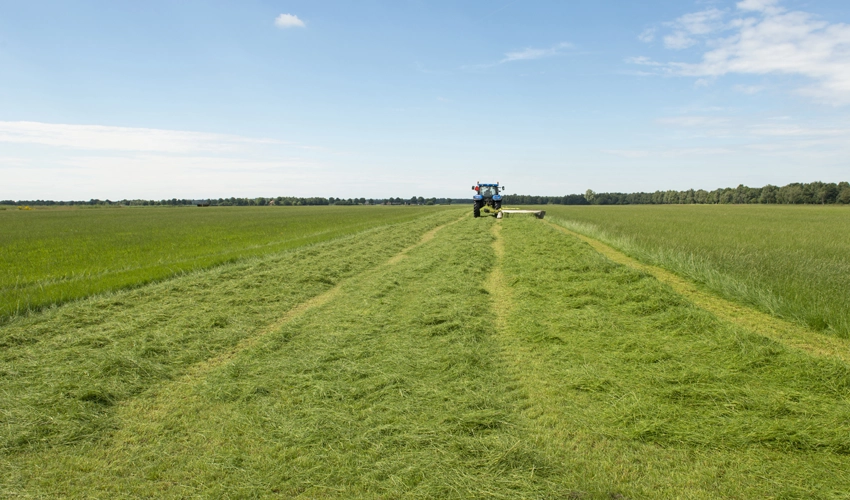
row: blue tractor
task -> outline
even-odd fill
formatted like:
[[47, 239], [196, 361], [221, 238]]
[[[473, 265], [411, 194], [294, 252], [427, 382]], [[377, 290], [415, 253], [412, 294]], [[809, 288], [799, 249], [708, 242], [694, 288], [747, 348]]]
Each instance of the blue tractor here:
[[485, 207], [491, 208], [494, 213], [498, 214], [501, 208], [502, 202], [502, 197], [499, 190], [504, 190], [504, 187], [500, 187], [498, 182], [494, 184], [480, 183], [480, 182], [471, 188], [477, 193], [473, 196], [474, 203], [473, 208], [474, 217], [480, 217], [482, 208], [485, 212], [489, 211]]

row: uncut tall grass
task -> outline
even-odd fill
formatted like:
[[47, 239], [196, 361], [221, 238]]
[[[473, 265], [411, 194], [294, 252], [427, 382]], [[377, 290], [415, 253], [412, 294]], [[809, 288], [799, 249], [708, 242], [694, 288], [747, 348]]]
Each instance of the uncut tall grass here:
[[631, 206], [547, 207], [552, 220], [575, 231], [601, 240], [641, 260], [664, 267], [700, 283], [725, 297], [752, 305], [768, 313], [846, 338], [850, 335], [850, 208], [825, 206], [674, 205], [670, 206]]
[[374, 227], [413, 219], [439, 209], [435, 207], [329, 206], [325, 207], [152, 207], [93, 209], [46, 209], [27, 211], [0, 211], [0, 321], [12, 315], [106, 291], [129, 287], [247, 257], [256, 256], [328, 240]]

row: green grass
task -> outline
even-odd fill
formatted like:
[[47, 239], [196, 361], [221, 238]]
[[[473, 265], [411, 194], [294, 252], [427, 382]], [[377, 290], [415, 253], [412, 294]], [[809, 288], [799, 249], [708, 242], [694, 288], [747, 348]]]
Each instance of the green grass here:
[[[693, 306], [651, 276], [607, 261], [585, 244], [536, 219], [465, 219], [445, 226], [463, 212], [449, 211], [386, 228], [377, 228], [334, 241], [223, 266], [17, 318], [0, 328], [0, 431], [0, 497], [265, 497], [402, 498], [843, 498], [850, 490], [850, 409], [850, 371], [845, 364], [796, 351], [719, 320]], [[440, 226], [432, 240], [420, 238]]]
[[348, 235], [372, 227], [410, 220], [437, 211], [439, 207], [362, 207], [214, 207], [74, 209], [38, 209], [30, 211], [11, 210], [0, 213], [0, 319], [17, 314], [111, 290], [134, 286], [248, 257], [267, 254]]
[[502, 311], [505, 334], [500, 335], [513, 372], [534, 397], [525, 413], [533, 422], [541, 444], [554, 461], [566, 464], [566, 475], [582, 490], [604, 496], [606, 489], [634, 498], [844, 498], [850, 491], [850, 476], [836, 473], [850, 468], [850, 371], [845, 363], [810, 356], [723, 322], [691, 305], [649, 275], [607, 261], [588, 246], [549, 227], [535, 227], [518, 219], [505, 219], [502, 234], [505, 241], [502, 290], [508, 308]]
[[133, 290], [106, 294], [29, 316], [12, 318], [0, 331], [0, 377], [2, 381], [0, 449], [6, 452], [92, 440], [112, 426], [112, 410], [117, 404], [181, 373], [186, 367], [212, 357], [262, 329], [287, 310], [331, 288], [338, 281], [376, 265], [417, 240], [422, 232], [458, 215], [450, 212], [439, 212], [417, 220], [271, 256], [254, 258]]
[[547, 207], [547, 218], [568, 228], [603, 241], [643, 261], [661, 266], [704, 285], [725, 297], [755, 306], [763, 311], [845, 338], [850, 337], [850, 251], [850, 209], [845, 207], [787, 206], [710, 206], [685, 205], [673, 206]]

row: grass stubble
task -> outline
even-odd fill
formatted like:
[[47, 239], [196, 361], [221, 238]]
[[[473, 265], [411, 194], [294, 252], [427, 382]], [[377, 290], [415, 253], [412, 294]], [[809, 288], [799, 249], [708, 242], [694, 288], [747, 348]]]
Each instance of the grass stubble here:
[[[535, 219], [465, 219], [432, 232], [458, 215], [451, 213], [272, 257], [182, 277], [160, 284], [65, 306], [0, 330], [2, 340], [32, 335], [3, 351], [3, 438], [0, 493], [10, 496], [320, 497], [519, 498], [844, 498], [850, 489], [850, 373], [845, 362], [790, 348], [701, 310], [648, 273], [611, 262], [583, 242]], [[146, 357], [146, 334], [163, 328], [155, 364]], [[260, 299], [273, 282], [291, 293], [268, 303]], [[97, 389], [110, 397], [86, 397], [82, 391]], [[185, 311], [159, 301], [185, 301]], [[209, 324], [218, 317], [232, 333]], [[68, 329], [78, 317], [91, 324]]]

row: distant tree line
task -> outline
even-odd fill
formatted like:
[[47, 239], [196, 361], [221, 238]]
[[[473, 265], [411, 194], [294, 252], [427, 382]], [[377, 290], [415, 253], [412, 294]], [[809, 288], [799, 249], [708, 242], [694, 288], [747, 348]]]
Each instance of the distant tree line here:
[[[703, 190], [639, 192], [633, 193], [597, 193], [589, 189], [583, 194], [573, 194], [561, 196], [504, 195], [504, 205], [550, 204], [571, 205], [681, 204], [850, 204], [850, 182], [830, 183], [814, 182], [809, 183], [793, 183], [781, 187], [770, 185], [754, 189], [740, 184], [737, 188], [723, 188], [710, 191]], [[184, 199], [144, 200], [137, 199], [116, 201], [93, 199], [85, 201], [20, 200], [1, 200], [0, 205], [19, 205], [42, 206], [60, 205], [106, 206], [178, 206], [193, 205], [200, 201], [206, 201], [215, 206], [258, 206], [274, 204], [280, 206], [325, 205], [404, 205], [471, 204], [473, 198], [454, 199], [450, 198], [398, 197], [383, 198], [287, 197], [274, 197], [206, 199], [202, 200]]]
[[421, 197], [401, 198], [362, 198], [286, 197], [280, 197], [232, 198], [205, 199], [165, 199], [161, 200], [125, 199], [116, 201], [95, 199], [84, 201], [23, 200], [0, 200], [0, 205], [61, 206], [90, 206], [94, 207], [113, 206], [183, 206], [194, 205], [200, 202], [208, 203], [213, 206], [262, 206], [267, 205], [290, 206], [331, 205], [423, 205], [450, 204], [454, 201], [449, 198], [427, 198]]
[[850, 204], [850, 183], [846, 182], [832, 183], [815, 182], [811, 183], [793, 183], [781, 187], [770, 185], [754, 189], [740, 184], [737, 188], [722, 188], [711, 191], [690, 189], [686, 191], [669, 190], [665, 191], [626, 193], [597, 193], [588, 189], [584, 195], [549, 196], [507, 195], [504, 200], [505, 204], [552, 204], [575, 205], [616, 205], [639, 204]]
[[545, 196], [523, 195], [512, 194], [503, 196], [503, 205], [530, 205], [548, 204], [571, 205], [586, 205], [590, 204], [584, 195], [575, 194], [560, 196]]

